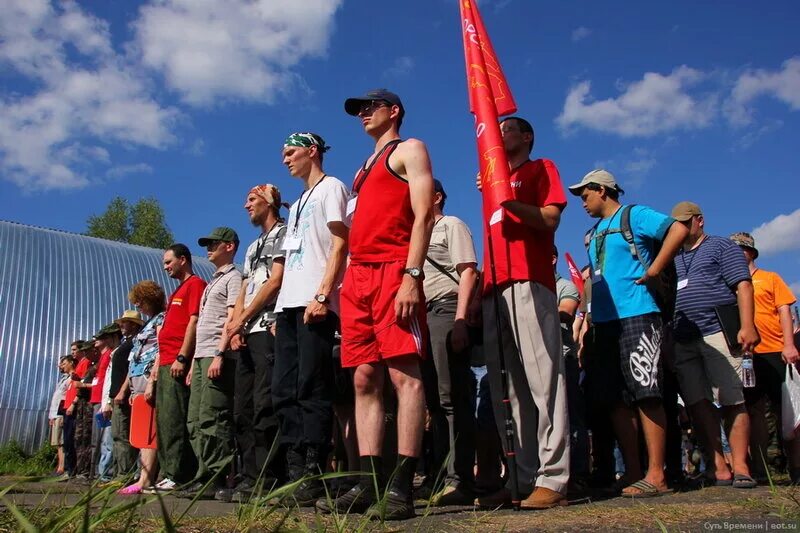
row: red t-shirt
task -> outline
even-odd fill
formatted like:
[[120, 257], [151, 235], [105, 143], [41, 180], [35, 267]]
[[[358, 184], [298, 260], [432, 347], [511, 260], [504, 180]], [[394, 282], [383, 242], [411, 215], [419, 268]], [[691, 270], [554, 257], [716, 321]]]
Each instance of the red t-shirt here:
[[[552, 265], [552, 254], [554, 243], [554, 234], [550, 232], [538, 231], [520, 222], [506, 211], [503, 222], [490, 226], [493, 242], [497, 284], [501, 287], [515, 281], [531, 281], [539, 283], [555, 292], [556, 288], [554, 272]], [[567, 201], [558, 171], [554, 163], [546, 158], [523, 163], [512, 172], [510, 178], [514, 199], [538, 207], [553, 205], [563, 208], [567, 205]], [[488, 238], [484, 231], [484, 292], [487, 293], [491, 286], [491, 277]]]
[[193, 274], [173, 292], [169, 299], [163, 324], [158, 335], [159, 351], [159, 366], [171, 365], [176, 359], [179, 354], [190, 318], [199, 314], [200, 306], [203, 293], [207, 283], [197, 276]]
[[101, 353], [98, 363], [97, 371], [93, 383], [90, 396], [90, 403], [95, 404], [102, 402], [102, 390], [104, 381], [111, 359], [111, 350], [109, 349]]
[[390, 167], [388, 159], [401, 141], [397, 140], [388, 142], [369, 167], [362, 166], [354, 180], [353, 189], [358, 195], [349, 235], [349, 250], [351, 263], [380, 263], [407, 260], [413, 223], [415, 218], [411, 205], [409, 183]]
[[[76, 398], [78, 390], [74, 385], [77, 382], [70, 377], [70, 381], [67, 389], [65, 393], [64, 405], [65, 409], [69, 408]], [[83, 378], [91, 364], [88, 358], [85, 357], [79, 360], [73, 372], [78, 378]]]

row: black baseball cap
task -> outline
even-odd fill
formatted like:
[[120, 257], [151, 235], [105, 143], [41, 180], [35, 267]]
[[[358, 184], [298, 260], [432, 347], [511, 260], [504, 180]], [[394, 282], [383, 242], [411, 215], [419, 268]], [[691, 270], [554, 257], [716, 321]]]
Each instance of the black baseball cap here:
[[404, 108], [400, 97], [396, 94], [386, 89], [375, 89], [368, 91], [364, 96], [353, 97], [346, 99], [344, 106], [345, 110], [349, 115], [356, 116], [358, 115], [360, 107], [363, 102], [375, 100], [382, 100], [387, 102], [392, 105], [397, 105], [400, 109], [400, 118], [404, 117]]

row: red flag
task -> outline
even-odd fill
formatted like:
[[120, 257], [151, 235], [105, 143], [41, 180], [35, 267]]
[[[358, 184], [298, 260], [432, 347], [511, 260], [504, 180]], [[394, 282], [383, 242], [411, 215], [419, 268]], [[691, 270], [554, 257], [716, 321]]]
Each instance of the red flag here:
[[502, 220], [504, 215], [501, 206], [504, 202], [513, 199], [509, 178], [510, 173], [498, 122], [498, 116], [510, 114], [516, 112], [516, 105], [485, 29], [477, 7], [472, 0], [460, 0], [460, 7], [470, 110], [475, 116], [477, 145], [478, 149], [482, 189], [484, 218], [492, 225]]
[[577, 287], [579, 291], [581, 298], [583, 298], [584, 292], [584, 281], [580, 271], [569, 253], [565, 253], [565, 259], [569, 269], [571, 278], [573, 282]]

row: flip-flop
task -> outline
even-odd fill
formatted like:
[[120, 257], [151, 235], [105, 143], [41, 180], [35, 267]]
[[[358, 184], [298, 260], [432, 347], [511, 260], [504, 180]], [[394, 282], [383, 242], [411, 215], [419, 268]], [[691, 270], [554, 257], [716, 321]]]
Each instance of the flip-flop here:
[[630, 493], [624, 491], [620, 494], [624, 497], [639, 498], [648, 498], [661, 496], [673, 492], [670, 488], [662, 491], [657, 487], [644, 479], [642, 479], [630, 485], [626, 489], [632, 488], [636, 489], [640, 492], [636, 492]]
[[735, 474], [732, 483], [733, 488], [744, 489], [751, 489], [757, 487], [757, 482], [750, 476], [742, 474]]
[[137, 495], [142, 493], [142, 487], [136, 484], [133, 484], [129, 486], [118, 490], [117, 493], [119, 495]]

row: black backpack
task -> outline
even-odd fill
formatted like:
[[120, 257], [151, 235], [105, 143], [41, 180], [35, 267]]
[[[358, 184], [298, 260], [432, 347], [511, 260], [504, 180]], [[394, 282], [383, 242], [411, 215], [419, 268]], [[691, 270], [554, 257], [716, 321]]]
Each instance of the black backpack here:
[[[674, 262], [672, 260], [656, 278], [649, 278], [647, 286], [654, 298], [665, 323], [671, 322], [674, 316], [677, 293], [677, 273]], [[637, 258], [646, 271], [650, 266], [637, 247], [630, 221], [630, 213], [635, 204], [623, 206], [621, 214], [619, 230], [610, 230], [609, 233], [620, 232], [628, 244], [632, 255]], [[657, 256], [664, 241], [654, 240], [653, 257]], [[588, 232], [589, 238], [593, 237], [599, 222]]]

